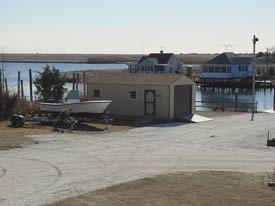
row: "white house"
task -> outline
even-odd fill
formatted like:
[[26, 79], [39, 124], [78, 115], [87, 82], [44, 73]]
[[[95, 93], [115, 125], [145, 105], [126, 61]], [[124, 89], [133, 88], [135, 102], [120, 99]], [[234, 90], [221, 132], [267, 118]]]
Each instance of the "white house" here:
[[231, 53], [227, 52], [228, 53], [223, 53], [217, 56], [205, 64], [203, 65], [202, 78], [209, 79], [219, 79], [248, 78], [252, 76], [252, 72], [253, 58], [251, 57], [242, 57], [230, 52]]
[[181, 62], [177, 60], [175, 55], [172, 53], [163, 53], [163, 51], [160, 51], [160, 53], [152, 53], [148, 56], [143, 56], [137, 64], [129, 64], [128, 67], [128, 71], [131, 73], [155, 73], [159, 74], [164, 73], [174, 74], [178, 73], [182, 73], [183, 68]]

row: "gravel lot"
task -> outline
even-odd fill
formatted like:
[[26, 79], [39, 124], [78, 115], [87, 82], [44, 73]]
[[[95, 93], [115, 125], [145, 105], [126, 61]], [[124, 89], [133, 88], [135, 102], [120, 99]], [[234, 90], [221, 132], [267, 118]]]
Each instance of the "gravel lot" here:
[[78, 135], [62, 134], [40, 135], [33, 136], [34, 140], [43, 143], [27, 146], [21, 149], [5, 151], [0, 151], [0, 206], [39, 205], [51, 202], [120, 183], [141, 178], [154, 176], [158, 174], [190, 170], [212, 170], [258, 172], [272, 171], [275, 166], [275, 148], [266, 148], [266, 142], [267, 132], [270, 131], [271, 136], [275, 137], [275, 114], [262, 113], [255, 115], [254, 121], [250, 121], [250, 114], [214, 118], [212, 121], [196, 124], [190, 124], [174, 123], [134, 129], [127, 131], [110, 133], [105, 135]]

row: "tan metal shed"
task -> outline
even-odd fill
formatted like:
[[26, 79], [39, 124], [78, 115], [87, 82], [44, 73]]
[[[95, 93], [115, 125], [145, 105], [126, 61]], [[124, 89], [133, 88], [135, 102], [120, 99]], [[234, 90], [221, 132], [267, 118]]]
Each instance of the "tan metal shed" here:
[[195, 96], [196, 88], [195, 83], [184, 75], [180, 74], [137, 74], [129, 73], [126, 71], [101, 71], [93, 73], [95, 74], [91, 77], [90, 77], [87, 83], [87, 90], [88, 100], [112, 100], [111, 105], [107, 108], [111, 115], [130, 118], [135, 118], [149, 116], [153, 118], [166, 120], [173, 119], [178, 115], [195, 113]]

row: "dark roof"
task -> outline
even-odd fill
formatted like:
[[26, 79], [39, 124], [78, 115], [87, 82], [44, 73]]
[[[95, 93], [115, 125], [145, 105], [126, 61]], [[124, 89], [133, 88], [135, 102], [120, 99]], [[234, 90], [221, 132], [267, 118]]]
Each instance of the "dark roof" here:
[[233, 65], [234, 64], [250, 64], [253, 60], [253, 58], [251, 57], [239, 57], [235, 58], [232, 58]]
[[161, 64], [168, 64], [169, 59], [170, 59], [173, 54], [174, 53], [152, 53], [150, 54], [148, 55], [150, 56], [144, 56], [140, 59], [139, 63], [140, 63], [144, 60], [148, 58], [152, 58], [157, 59], [158, 62], [156, 63]]
[[139, 64], [140, 63], [147, 58], [149, 57], [147, 56], [142, 56], [138, 63]]
[[228, 53], [223, 53], [217, 56], [211, 60], [206, 63], [208, 64], [250, 64], [252, 62], [253, 58], [247, 57], [241, 57], [231, 52], [226, 52]]
[[189, 79], [187, 77], [181, 74], [148, 74], [130, 73], [126, 70], [121, 70], [123, 71], [113, 71], [111, 72], [107, 71], [103, 71], [95, 72], [92, 77], [89, 77], [88, 83], [95, 84], [112, 84], [131, 85], [162, 85], [164, 86], [173, 84], [173, 83], [181, 78]]

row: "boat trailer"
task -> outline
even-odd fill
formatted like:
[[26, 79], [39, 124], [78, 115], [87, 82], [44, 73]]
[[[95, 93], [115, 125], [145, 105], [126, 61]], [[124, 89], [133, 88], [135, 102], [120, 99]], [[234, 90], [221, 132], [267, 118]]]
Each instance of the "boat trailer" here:
[[[77, 124], [81, 123], [82, 122], [90, 122], [96, 118], [87, 116], [84, 115], [72, 116], [70, 111], [65, 111], [58, 113], [44, 113], [34, 114], [26, 116], [15, 114], [11, 116], [11, 123], [13, 127], [23, 127], [25, 122], [37, 122], [43, 124], [57, 124], [55, 125], [65, 124], [70, 125], [70, 129], [73, 130], [76, 128]], [[109, 113], [108, 111], [104, 111], [104, 113], [100, 115], [97, 119], [103, 119], [105, 123], [105, 130], [108, 130], [109, 118]]]

